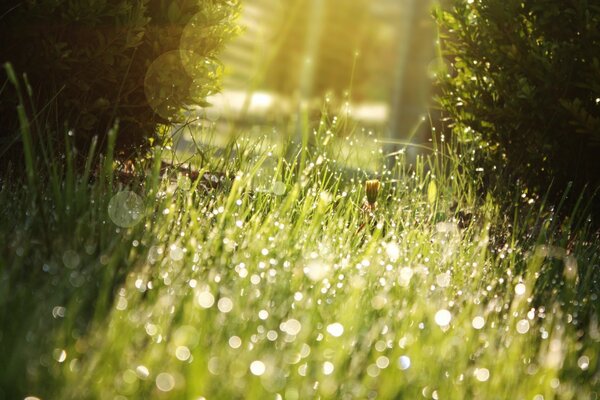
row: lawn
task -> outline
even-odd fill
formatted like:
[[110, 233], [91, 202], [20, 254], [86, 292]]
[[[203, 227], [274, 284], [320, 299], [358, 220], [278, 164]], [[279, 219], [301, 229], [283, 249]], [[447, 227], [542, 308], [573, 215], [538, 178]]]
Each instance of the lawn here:
[[[468, 144], [448, 143], [437, 137], [430, 152], [409, 166], [402, 151], [391, 158], [385, 151], [367, 151], [326, 120], [318, 131], [305, 132], [304, 144], [237, 137], [224, 149], [202, 144], [202, 154], [186, 161], [198, 172], [199, 180], [186, 177], [182, 168], [161, 169], [161, 163], [173, 156], [168, 149], [155, 148], [153, 154], [137, 162], [134, 172], [120, 172], [112, 156], [111, 143], [78, 169], [67, 150], [62, 164], [26, 161], [27, 185], [7, 172], [1, 177], [0, 272], [0, 398], [13, 399], [418, 399], [596, 399], [600, 393], [599, 240], [585, 212], [586, 197], [581, 198], [577, 210], [568, 210], [514, 184], [507, 199], [484, 190]], [[376, 169], [346, 166], [352, 157], [365, 160]], [[367, 137], [371, 147], [379, 147], [375, 138]], [[370, 181], [368, 202], [365, 184]]]

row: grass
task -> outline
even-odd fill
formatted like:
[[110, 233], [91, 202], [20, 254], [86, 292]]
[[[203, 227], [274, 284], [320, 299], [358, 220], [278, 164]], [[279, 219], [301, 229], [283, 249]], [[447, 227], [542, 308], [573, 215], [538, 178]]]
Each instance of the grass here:
[[[110, 142], [102, 155], [91, 153], [83, 173], [77, 173], [68, 150], [63, 165], [46, 161], [29, 146], [26, 184], [6, 173], [1, 182], [0, 267], [0, 398], [59, 399], [375, 399], [596, 399], [600, 392], [600, 332], [598, 327], [599, 243], [582, 206], [563, 219], [545, 199], [514, 188], [511, 201], [483, 193], [468, 155], [470, 149], [442, 142], [434, 144], [434, 152], [409, 167], [400, 152], [392, 160], [380, 151], [367, 152], [345, 133], [347, 126], [324, 118], [316, 131], [306, 131], [301, 149], [290, 142], [271, 143], [237, 138], [225, 150], [204, 146], [202, 156], [187, 160], [202, 172], [224, 172], [227, 179], [210, 191], [174, 171], [161, 176], [160, 161], [172, 155], [157, 147], [151, 157], [140, 161], [133, 181], [124, 187], [116, 177]], [[365, 180], [377, 177], [381, 182], [377, 204], [365, 211]], [[346, 167], [352, 158], [363, 159], [377, 171]]]

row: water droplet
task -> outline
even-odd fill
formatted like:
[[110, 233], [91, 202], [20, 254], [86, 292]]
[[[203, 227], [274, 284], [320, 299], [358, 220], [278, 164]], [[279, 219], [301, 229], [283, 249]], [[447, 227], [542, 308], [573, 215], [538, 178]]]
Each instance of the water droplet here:
[[478, 381], [483, 382], [487, 381], [489, 379], [490, 375], [490, 373], [488, 369], [484, 368], [476, 368], [474, 371], [474, 375]]
[[515, 287], [515, 294], [519, 296], [523, 295], [526, 291], [526, 286], [522, 283], [518, 283]]
[[217, 306], [219, 310], [220, 311], [224, 313], [228, 313], [232, 310], [233, 306], [233, 304], [232, 300], [226, 297], [222, 297], [224, 298], [219, 299]]
[[385, 247], [386, 253], [391, 261], [397, 261], [400, 255], [400, 250], [399, 246], [395, 243], [391, 242], [393, 243], [388, 243]]
[[584, 355], [579, 358], [577, 363], [581, 370], [587, 370], [589, 367], [590, 362], [589, 357], [588, 357]]
[[52, 314], [55, 319], [62, 318], [64, 318], [66, 312], [66, 308], [61, 306], [55, 306], [52, 311]]
[[181, 361], [185, 361], [189, 359], [191, 355], [191, 353], [188, 347], [186, 346], [178, 346], [176, 349], [175, 354], [177, 359]]
[[198, 304], [203, 308], [209, 308], [213, 306], [215, 299], [213, 295], [209, 292], [207, 291], [203, 291], [198, 293], [196, 299]]
[[159, 390], [165, 392], [171, 391], [174, 387], [175, 385], [175, 381], [174, 377], [170, 374], [166, 373], [163, 372], [158, 375], [155, 380], [156, 385]]
[[263, 362], [259, 360], [254, 360], [250, 365], [250, 370], [253, 375], [260, 376], [264, 374], [266, 370], [266, 366]]
[[386, 306], [387, 302], [387, 298], [385, 296], [379, 295], [375, 295], [371, 301], [371, 303], [372, 307], [376, 310], [380, 310], [384, 308]]
[[435, 315], [435, 320], [436, 324], [442, 327], [448, 326], [450, 322], [452, 317], [451, 313], [447, 310], [446, 309], [442, 309], [438, 311], [437, 311]]
[[234, 349], [238, 349], [241, 346], [242, 342], [240, 337], [236, 336], [232, 336], [229, 340], [229, 346]]
[[399, 284], [404, 287], [408, 286], [413, 275], [413, 270], [408, 267], [404, 267], [400, 269], [399, 274]]
[[57, 362], [62, 363], [66, 360], [67, 356], [67, 354], [65, 350], [63, 349], [56, 348], [53, 353], [54, 358]]
[[174, 261], [178, 261], [182, 260], [184, 256], [184, 252], [182, 248], [175, 244], [172, 244], [169, 249], [169, 257]]
[[329, 275], [330, 269], [329, 265], [322, 263], [317, 260], [313, 260], [306, 265], [303, 270], [304, 274], [311, 280], [316, 282], [321, 281]]
[[301, 328], [301, 323], [297, 320], [292, 318], [284, 322], [279, 326], [281, 330], [289, 335], [295, 336], [296, 335], [300, 332]]
[[527, 319], [523, 319], [519, 321], [518, 321], [516, 325], [516, 329], [518, 333], [523, 334], [527, 333], [529, 331], [530, 325], [528, 320]]
[[327, 361], [323, 363], [323, 372], [325, 375], [329, 375], [333, 373], [334, 369], [334, 364], [328, 361]]
[[451, 278], [449, 273], [445, 272], [443, 273], [441, 273], [436, 276], [436, 282], [439, 287], [444, 287], [444, 288], [449, 286]]
[[344, 332], [344, 328], [342, 324], [336, 322], [327, 326], [327, 332], [331, 335], [335, 337], [340, 337]]
[[272, 191], [275, 195], [280, 196], [284, 195], [286, 191], [286, 187], [285, 183], [281, 182], [282, 181], [278, 181], [273, 184]]
[[264, 310], [260, 310], [258, 314], [259, 319], [264, 320], [266, 320], [267, 319], [269, 315], [268, 311]]
[[398, 357], [398, 368], [400, 368], [402, 370], [407, 370], [411, 365], [411, 361], [409, 357], [405, 355]]
[[485, 324], [485, 322], [484, 318], [480, 316], [476, 316], [472, 321], [472, 324], [473, 328], [479, 330], [483, 328]]
[[117, 226], [125, 228], [133, 227], [142, 219], [144, 206], [142, 198], [140, 196], [133, 192], [125, 190], [119, 192], [111, 198], [108, 207], [108, 213], [110, 218]]
[[137, 366], [135, 371], [137, 375], [140, 379], [144, 379], [148, 378], [149, 374], [150, 374], [148, 369], [147, 367], [143, 365], [138, 365], [140, 366]]
[[388, 367], [389, 365], [389, 360], [388, 358], [384, 356], [377, 357], [376, 364], [379, 369], [384, 369]]

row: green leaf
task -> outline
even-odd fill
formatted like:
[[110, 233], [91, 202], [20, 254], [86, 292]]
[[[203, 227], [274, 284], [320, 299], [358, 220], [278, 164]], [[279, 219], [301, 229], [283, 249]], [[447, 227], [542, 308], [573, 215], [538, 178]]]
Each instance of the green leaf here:
[[436, 201], [437, 197], [437, 185], [434, 180], [433, 180], [429, 183], [427, 192], [428, 202], [433, 205]]

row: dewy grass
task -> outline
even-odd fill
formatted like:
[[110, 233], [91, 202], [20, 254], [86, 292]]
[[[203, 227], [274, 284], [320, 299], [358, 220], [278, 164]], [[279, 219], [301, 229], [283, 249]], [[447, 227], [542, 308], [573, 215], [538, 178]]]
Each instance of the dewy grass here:
[[[263, 143], [260, 149], [245, 139], [238, 139], [229, 158], [207, 150], [193, 165], [205, 173], [223, 172], [227, 178], [210, 190], [173, 173], [160, 176], [161, 149], [138, 170], [137, 184], [125, 187], [115, 178], [110, 150], [92, 184], [87, 163], [83, 178], [76, 173], [56, 175], [49, 181], [42, 175], [34, 188], [2, 177], [0, 240], [2, 247], [0, 267], [0, 397], [40, 399], [268, 399], [375, 399], [587, 399], [598, 395], [600, 339], [598, 324], [598, 239], [584, 218], [575, 232], [532, 196], [520, 196], [510, 216], [491, 195], [479, 195], [479, 186], [467, 172], [474, 169], [454, 145], [441, 144], [409, 169], [399, 153], [391, 170], [381, 154], [373, 152], [371, 162], [381, 167], [371, 173], [341, 168], [333, 156], [337, 143], [324, 131], [315, 135], [312, 145], [299, 150]], [[376, 198], [373, 229], [358, 230], [365, 219], [361, 205]], [[459, 225], [458, 215], [469, 210], [473, 217]], [[40, 206], [27, 201], [35, 190]], [[49, 219], [42, 223], [38, 209], [42, 207]], [[362, 150], [352, 145], [345, 155]]]

